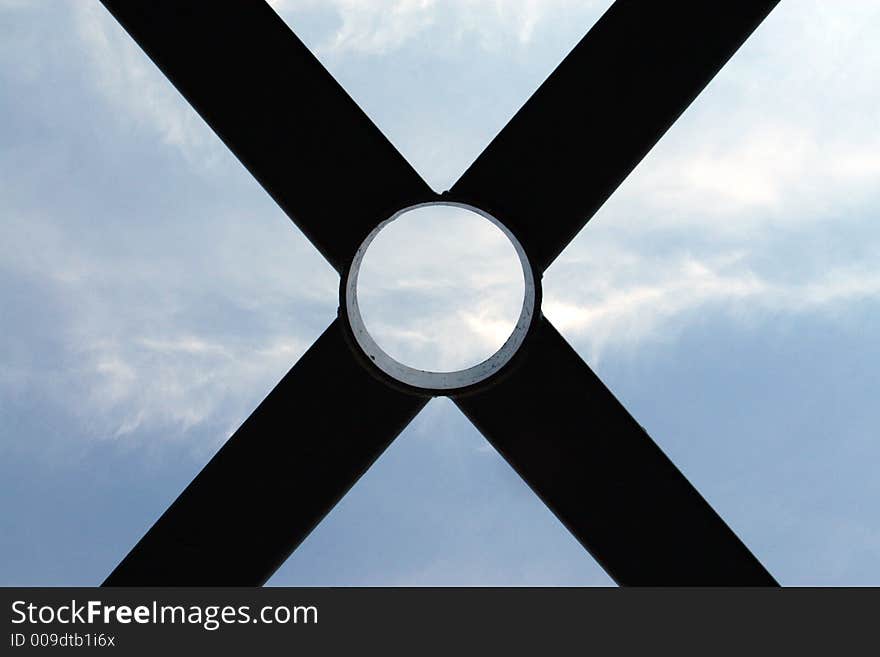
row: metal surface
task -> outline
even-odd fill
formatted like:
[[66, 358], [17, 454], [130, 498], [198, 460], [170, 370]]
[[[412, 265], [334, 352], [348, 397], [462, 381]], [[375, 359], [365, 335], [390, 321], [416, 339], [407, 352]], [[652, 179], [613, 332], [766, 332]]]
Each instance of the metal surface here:
[[[772, 585], [776, 582], [540, 313], [540, 274], [777, 3], [763, 0], [618, 0], [447, 194], [435, 195], [269, 7], [260, 0], [101, 0], [342, 275], [340, 315], [115, 570], [104, 584], [258, 584], [263, 583], [434, 394], [448, 394], [620, 584]], [[411, 207], [437, 201], [470, 208], [493, 220], [513, 241], [531, 285], [517, 328], [494, 360], [444, 379], [402, 369], [364, 333], [354, 292], [362, 253], [386, 218]]]

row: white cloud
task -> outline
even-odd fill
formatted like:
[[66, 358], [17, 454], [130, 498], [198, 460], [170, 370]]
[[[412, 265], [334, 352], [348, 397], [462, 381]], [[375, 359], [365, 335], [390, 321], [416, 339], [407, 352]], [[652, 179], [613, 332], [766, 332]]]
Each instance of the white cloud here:
[[[212, 216], [206, 223], [203, 249], [189, 255], [166, 252], [166, 243], [175, 240], [164, 230], [152, 242], [117, 254], [118, 239], [104, 231], [79, 231], [75, 219], [66, 227], [50, 218], [9, 213], [3, 225], [13, 239], [0, 242], [0, 260], [9, 286], [14, 281], [32, 281], [39, 296], [29, 296], [37, 310], [27, 315], [38, 327], [21, 326], [20, 331], [45, 330], [40, 322], [52, 322], [53, 347], [44, 353], [42, 343], [34, 343], [32, 352], [21, 352], [14, 342], [0, 343], [5, 365], [0, 381], [4, 396], [30, 391], [78, 418], [87, 433], [99, 440], [155, 434], [177, 440], [196, 429], [211, 439], [192, 443], [195, 450], [209, 449], [228, 437], [302, 354], [334, 316], [336, 283], [316, 254], [300, 253], [288, 222], [240, 227], [240, 217]], [[315, 306], [314, 319], [302, 310], [308, 305]], [[13, 316], [14, 327], [27, 319]]]
[[177, 148], [195, 164], [210, 167], [223, 152], [224, 146], [193, 109], [105, 8], [96, 2], [78, 2], [72, 5], [74, 27], [79, 38], [96, 88], [106, 101], [116, 108], [120, 122], [133, 123], [138, 129], [155, 131], [165, 144]]
[[637, 254], [621, 255], [617, 267], [612, 256], [599, 263], [582, 263], [571, 271], [592, 284], [580, 287], [573, 281], [545, 293], [544, 313], [564, 335], [587, 350], [585, 356], [592, 362], [599, 361], [607, 349], [626, 350], [672, 340], [683, 330], [706, 316], [721, 317], [741, 325], [753, 325], [779, 316], [809, 313], [836, 314], [856, 304], [880, 302], [880, 270], [862, 267], [843, 267], [819, 274], [813, 279], [790, 282], [769, 279], [754, 272], [742, 255], [729, 255], [706, 261], [687, 256], [672, 262], [665, 258], [644, 262]]
[[[597, 359], [606, 349], [623, 346], [629, 349], [671, 339], [706, 313], [722, 313], [738, 321], [755, 323], [769, 319], [773, 314], [821, 313], [834, 316], [877, 301], [880, 278], [880, 233], [876, 221], [880, 195], [880, 88], [875, 83], [880, 57], [874, 45], [880, 33], [880, 8], [873, 2], [834, 3], [782, 3], [557, 260], [545, 276], [545, 307], [550, 318]], [[829, 232], [840, 243], [828, 244]]]
[[97, 342], [82, 349], [81, 376], [87, 384], [89, 417], [104, 418], [98, 436], [120, 438], [141, 430], [167, 432], [170, 437], [181, 436], [194, 427], [205, 425], [213, 428], [214, 445], [227, 438], [247, 416], [255, 405], [309, 346], [304, 340], [279, 338], [263, 346], [230, 344], [229, 340], [206, 341], [205, 337], [182, 334], [161, 340], [143, 336]]
[[[605, 8], [611, 4], [610, 0], [597, 0], [577, 3], [572, 0], [438, 0], [287, 0], [270, 0], [270, 4], [294, 26], [299, 15], [317, 10], [332, 11], [338, 22], [338, 27], [316, 47], [321, 51], [330, 51], [338, 54], [347, 52], [374, 54], [392, 52], [404, 45], [431, 37], [430, 42], [443, 48], [457, 48], [460, 41], [471, 40], [484, 50], [497, 50], [506, 44], [524, 45], [529, 43], [540, 24], [567, 20], [599, 7]], [[437, 35], [429, 35], [432, 29], [437, 31]]]
[[681, 227], [684, 223], [698, 227], [703, 234], [758, 234], [783, 226], [805, 226], [809, 222], [836, 220], [835, 210], [859, 201], [880, 203], [880, 87], [875, 83], [880, 64], [880, 54], [874, 46], [880, 32], [880, 8], [873, 2], [822, 3], [813, 2], [781, 3], [626, 182], [610, 205], [610, 212], [631, 214], [626, 220], [652, 226]]
[[[880, 248], [822, 254], [815, 265], [800, 266], [796, 280], [758, 266], [761, 257], [774, 258], [780, 271], [797, 264], [799, 254], [764, 250], [768, 238], [783, 229], [808, 233], [849, 213], [847, 228], [857, 225], [869, 243], [879, 232], [869, 230], [880, 203], [880, 92], [876, 83], [880, 54], [873, 46], [880, 31], [880, 11], [873, 2], [830, 3], [784, 3], [608, 203], [545, 276], [545, 309], [565, 334], [588, 348], [591, 359], [614, 347], [633, 348], [672, 338], [703, 313], [724, 313], [740, 322], [759, 321], [773, 313], [837, 313], [878, 296]], [[239, 216], [205, 218], [216, 240], [187, 255], [198, 263], [189, 270], [173, 259], [117, 252], [119, 236], [105, 235], [103, 248], [81, 235], [68, 217], [4, 216], [9, 239], [0, 243], [2, 266], [17, 275], [40, 279], [65, 308], [65, 325], [56, 328], [73, 359], [64, 381], [75, 381], [91, 402], [82, 415], [102, 418], [95, 433], [128, 435], [146, 427], [188, 427], [219, 421], [218, 437], [248, 412], [255, 390], [267, 390], [315, 337], [313, 325], [285, 319], [290, 310], [317, 303], [329, 317], [335, 304], [335, 279], [303, 240], [283, 244], [271, 230], [249, 242]], [[457, 49], [465, 38], [478, 56], [508, 57], [506, 46], [535, 44], [536, 30], [560, 24], [583, 9], [570, 2], [397, 0], [382, 2], [278, 0], [275, 4], [286, 18], [331, 11], [339, 20], [318, 45], [352, 61], [367, 54], [393, 53], [404, 46]], [[97, 95], [115, 114], [183, 152], [194, 169], [209, 165], [225, 148], [112, 18], [98, 3], [75, 3], [74, 24]], [[470, 359], [505, 332], [502, 309], [488, 300], [478, 312], [432, 315], [386, 326], [389, 337], [418, 352], [448, 349], [442, 359]], [[210, 290], [222, 296], [226, 305], [270, 318], [235, 335], [191, 312]], [[386, 271], [390, 303], [401, 307], [436, 277], [403, 279], [401, 262]], [[486, 253], [470, 274], [484, 290], [492, 290], [501, 258]], [[175, 232], [165, 224], [155, 239], [184, 245], [190, 234]], [[449, 342], [448, 336], [464, 325], [468, 339]], [[43, 390], [57, 390], [54, 383], [42, 380]], [[446, 111], [441, 97], [436, 112]]]

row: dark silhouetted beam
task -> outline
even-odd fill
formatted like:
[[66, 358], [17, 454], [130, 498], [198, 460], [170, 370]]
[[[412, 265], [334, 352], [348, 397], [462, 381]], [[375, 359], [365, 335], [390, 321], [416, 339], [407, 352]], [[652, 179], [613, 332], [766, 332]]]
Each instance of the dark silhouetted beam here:
[[618, 0], [557, 68], [455, 184], [449, 196], [486, 209], [513, 230], [538, 269], [544, 271], [774, 7], [779, 0]]
[[425, 398], [401, 394], [374, 379], [352, 354], [337, 320], [328, 328], [145, 535], [105, 581], [104, 586], [133, 586], [262, 585], [427, 402]]
[[772, 577], [546, 319], [542, 320], [517, 369], [488, 390], [453, 399], [455, 403], [594, 557], [615, 581], [622, 585], [776, 585]]
[[272, 9], [262, 0], [101, 0], [106, 7], [335, 268], [340, 272], [371, 229], [399, 208], [434, 196], [428, 186]]

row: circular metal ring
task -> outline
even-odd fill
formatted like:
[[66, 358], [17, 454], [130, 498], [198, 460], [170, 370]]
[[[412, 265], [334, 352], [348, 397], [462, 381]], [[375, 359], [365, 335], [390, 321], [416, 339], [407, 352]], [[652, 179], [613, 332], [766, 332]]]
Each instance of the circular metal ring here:
[[[364, 355], [382, 372], [397, 381], [417, 389], [447, 393], [453, 390], [469, 387], [484, 381], [502, 369], [511, 359], [524, 342], [535, 316], [540, 295], [538, 281], [522, 245], [506, 226], [487, 212], [465, 203], [448, 201], [431, 201], [403, 208], [377, 226], [364, 240], [356, 252], [343, 283], [341, 305], [345, 312], [353, 338]], [[522, 267], [524, 283], [524, 295], [522, 309], [513, 331], [501, 347], [489, 358], [468, 368], [447, 372], [421, 370], [404, 364], [387, 354], [375, 341], [368, 331], [362, 317], [357, 298], [357, 287], [359, 271], [368, 247], [382, 229], [405, 213], [420, 208], [431, 206], [449, 206], [469, 210], [485, 218], [499, 228], [511, 242], [519, 258]]]

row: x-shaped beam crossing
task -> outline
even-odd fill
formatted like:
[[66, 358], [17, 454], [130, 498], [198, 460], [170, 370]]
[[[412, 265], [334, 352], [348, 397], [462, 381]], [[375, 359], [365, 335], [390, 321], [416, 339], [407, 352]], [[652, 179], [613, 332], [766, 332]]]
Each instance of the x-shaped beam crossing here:
[[[359, 246], [378, 224], [407, 206], [440, 200], [469, 204], [498, 218], [523, 246], [538, 287], [543, 272], [773, 8], [779, 0], [617, 0], [448, 192], [435, 194], [268, 5], [261, 0], [101, 0], [110, 11], [345, 280]], [[393, 381], [369, 362], [352, 337], [343, 301], [340, 314], [110, 575], [106, 585], [257, 585], [265, 582], [436, 392]], [[521, 348], [499, 372], [477, 384], [445, 392], [616, 581], [626, 585], [775, 585], [772, 577], [537, 309]]]

